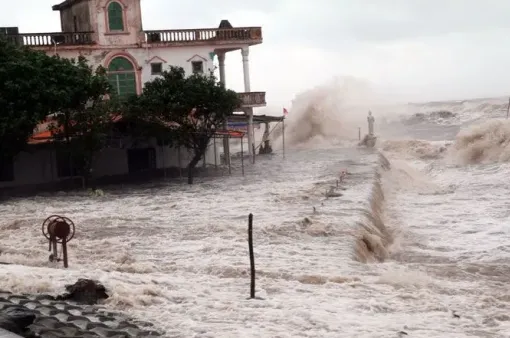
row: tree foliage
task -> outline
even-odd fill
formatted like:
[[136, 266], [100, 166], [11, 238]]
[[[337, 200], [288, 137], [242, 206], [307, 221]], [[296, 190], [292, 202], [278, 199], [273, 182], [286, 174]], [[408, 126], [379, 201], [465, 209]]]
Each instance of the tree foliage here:
[[188, 165], [188, 183], [193, 183], [193, 170], [204, 155], [207, 149], [211, 139], [227, 118], [241, 102], [236, 92], [227, 89], [218, 82], [213, 74], [204, 75], [195, 73], [187, 78], [182, 67], [171, 67], [169, 71], [165, 71], [161, 76], [150, 82], [146, 83], [142, 95], [132, 102], [129, 111], [130, 118], [144, 121], [137, 126], [145, 126], [146, 135], [157, 135], [176, 146], [181, 146], [191, 151], [194, 155]]
[[52, 125], [52, 133], [56, 143], [64, 147], [70, 158], [70, 162], [75, 166], [79, 175], [88, 179], [90, 175], [94, 157], [103, 149], [107, 140], [107, 136], [112, 127], [112, 120], [118, 112], [118, 104], [112, 100], [106, 100], [106, 96], [111, 89], [106, 74], [106, 70], [101, 66], [94, 70], [88, 64], [84, 57], [80, 57], [76, 60], [56, 57], [53, 64], [55, 73], [53, 80], [60, 84], [59, 91], [55, 93], [55, 102], [57, 106], [57, 111], [54, 115], [57, 123]]
[[54, 74], [52, 73], [55, 60], [43, 53], [14, 45], [0, 38], [0, 153], [7, 156], [13, 156], [22, 151], [38, 123], [48, 114], [56, 110], [58, 104], [55, 100], [55, 95], [59, 90], [60, 85], [56, 81], [52, 81]]
[[105, 102], [102, 97], [109, 92], [110, 87], [104, 69], [100, 67], [94, 71], [87, 63], [85, 58], [81, 57], [76, 60], [47, 55], [42, 52], [32, 50], [25, 47], [12, 44], [0, 37], [0, 153], [9, 157], [14, 156], [24, 149], [28, 140], [39, 123], [51, 115], [56, 123], [51, 126], [55, 140], [64, 142], [67, 151], [73, 154], [75, 163], [81, 163], [79, 168], [83, 173], [88, 172], [93, 155], [103, 147], [105, 133], [109, 126], [112, 107], [112, 101]]
[[183, 69], [179, 67], [172, 67], [161, 76], [146, 84], [142, 95], [124, 100], [122, 107], [114, 99], [104, 100], [110, 89], [105, 69], [101, 67], [94, 69], [88, 65], [85, 58], [69, 59], [52, 56], [7, 42], [0, 37], [0, 155], [14, 156], [24, 149], [36, 126], [50, 115], [54, 123], [50, 127], [56, 145], [70, 154], [70, 160], [78, 174], [87, 178], [93, 166], [94, 156], [104, 147], [116, 114], [121, 112], [130, 127], [128, 131], [130, 137], [161, 140], [166, 144], [187, 149], [194, 155], [188, 165], [188, 183], [192, 183], [194, 169], [204, 155], [215, 132], [240, 103], [238, 95], [233, 91], [225, 89], [212, 74], [205, 75], [195, 74], [187, 77]]

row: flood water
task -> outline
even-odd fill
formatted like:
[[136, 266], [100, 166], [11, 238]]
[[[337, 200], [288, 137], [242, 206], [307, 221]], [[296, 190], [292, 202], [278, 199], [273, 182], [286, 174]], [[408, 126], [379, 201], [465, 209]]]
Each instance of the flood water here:
[[[510, 243], [508, 186], [505, 182], [510, 172], [510, 165], [503, 160], [458, 165], [445, 160], [444, 141], [454, 142], [453, 127], [431, 125], [404, 126], [408, 139], [379, 139], [376, 149], [367, 150], [348, 142], [301, 146], [289, 145], [284, 160], [280, 149], [272, 156], [258, 158], [254, 165], [247, 164], [244, 177], [236, 168], [231, 176], [200, 178], [191, 186], [175, 181], [161, 181], [140, 186], [106, 189], [103, 196], [72, 192], [10, 200], [1, 204], [0, 241], [0, 260], [15, 264], [0, 266], [0, 289], [24, 293], [60, 293], [64, 285], [82, 276], [102, 280], [111, 295], [104, 306], [153, 323], [169, 337], [397, 337], [465, 337], [510, 337]], [[69, 244], [70, 268], [66, 271], [58, 264], [48, 262], [48, 243], [41, 233], [41, 222], [52, 213], [67, 216], [76, 223], [76, 236]], [[254, 234], [258, 300], [249, 300], [249, 265], [247, 239], [247, 220], [250, 213], [254, 214]], [[389, 169], [383, 165], [379, 151], [391, 162]], [[339, 195], [327, 198], [330, 189]], [[349, 173], [340, 181], [344, 169]]]

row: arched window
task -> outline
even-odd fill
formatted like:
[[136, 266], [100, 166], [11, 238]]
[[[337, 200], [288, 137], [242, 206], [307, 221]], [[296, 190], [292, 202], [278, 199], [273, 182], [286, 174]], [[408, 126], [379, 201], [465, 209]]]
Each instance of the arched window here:
[[108, 19], [109, 31], [124, 31], [123, 12], [123, 10], [122, 5], [115, 1], [111, 1], [113, 2], [110, 2], [107, 9], [108, 15]]
[[120, 97], [126, 97], [137, 94], [136, 85], [136, 75], [135, 70], [133, 65], [127, 58], [119, 56], [114, 58], [110, 63], [108, 67], [108, 75], [109, 81], [112, 87], [112, 92]]

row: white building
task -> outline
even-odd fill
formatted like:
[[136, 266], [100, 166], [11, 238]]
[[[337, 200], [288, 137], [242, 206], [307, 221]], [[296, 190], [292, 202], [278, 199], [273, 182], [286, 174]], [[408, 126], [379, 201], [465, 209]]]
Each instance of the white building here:
[[[265, 106], [265, 92], [251, 92], [248, 55], [251, 46], [262, 43], [262, 27], [244, 27], [232, 28], [228, 21], [222, 21], [219, 28], [164, 30], [143, 31], [140, 0], [67, 0], [53, 7], [53, 11], [60, 11], [62, 32], [54, 33], [37, 33], [23, 34], [18, 32], [18, 28], [6, 28], [2, 29], [10, 40], [45, 52], [50, 55], [57, 54], [63, 57], [74, 58], [80, 55], [85, 56], [92, 65], [105, 67], [114, 90], [121, 96], [135, 93], [140, 94], [145, 83], [157, 76], [165, 69], [171, 65], [183, 67], [187, 74], [207, 72], [214, 69], [215, 57], [218, 61], [220, 80], [225, 84], [225, 67], [224, 62], [226, 53], [240, 51], [243, 57], [245, 92], [239, 94], [242, 98], [243, 104], [240, 110], [246, 112], [247, 120], [252, 121], [253, 107]], [[136, 162], [134, 158], [147, 158], [147, 169], [174, 167], [187, 165], [187, 154], [177, 155], [177, 150], [161, 147], [155, 144], [137, 145], [135, 150], [133, 146], [125, 143], [120, 147], [112, 147], [104, 150], [99, 156], [94, 168], [97, 176], [107, 176], [124, 175], [134, 171], [145, 170], [137, 165], [130, 165]], [[54, 147], [38, 145], [41, 149], [35, 152], [21, 153], [14, 159], [12, 164], [3, 164], [0, 168], [0, 188], [15, 186], [44, 184], [58, 181], [72, 175], [72, 170], [59, 168], [65, 161], [59, 161], [55, 153]], [[253, 150], [253, 128], [248, 128], [249, 144], [248, 150]], [[208, 163], [215, 162], [212, 148], [207, 156]], [[218, 157], [221, 149], [215, 153]], [[145, 149], [145, 156], [140, 152]], [[228, 143], [220, 148], [228, 147]], [[32, 143], [41, 143], [36, 140]]]

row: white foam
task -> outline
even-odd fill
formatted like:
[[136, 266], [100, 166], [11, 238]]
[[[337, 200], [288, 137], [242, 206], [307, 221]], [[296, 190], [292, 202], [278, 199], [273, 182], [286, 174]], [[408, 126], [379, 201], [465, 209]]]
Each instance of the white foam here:
[[[366, 169], [375, 162], [370, 152], [338, 149], [338, 143], [352, 138], [349, 132], [359, 122], [349, 119], [348, 105], [341, 105], [332, 119], [313, 120], [322, 125], [318, 134], [311, 133], [305, 117], [296, 113], [294, 130], [289, 116], [291, 146], [302, 145], [288, 151], [285, 162], [276, 157], [259, 160], [247, 169], [246, 177], [225, 177], [191, 186], [174, 185], [118, 192], [106, 191], [104, 196], [71, 193], [9, 201], [0, 205], [2, 245], [0, 259], [24, 265], [0, 266], [0, 288], [16, 292], [61, 293], [65, 284], [84, 276], [101, 280], [113, 294], [105, 305], [153, 322], [170, 337], [326, 337], [397, 337], [400, 330], [412, 337], [457, 337], [476, 336], [499, 337], [510, 336], [510, 292], [507, 288], [510, 252], [506, 243], [510, 242], [508, 192], [505, 184], [510, 174], [510, 167], [496, 156], [486, 165], [451, 166], [438, 155], [435, 144], [416, 140], [381, 143], [391, 160], [392, 169], [381, 176], [386, 205], [380, 213], [394, 240], [391, 246], [382, 245], [388, 259], [381, 263], [361, 264], [352, 259], [353, 244], [360, 229], [354, 226], [360, 220], [359, 211], [369, 208], [368, 197], [373, 195], [374, 171]], [[51, 213], [71, 217], [77, 224], [78, 236], [69, 244], [70, 270], [64, 270], [47, 262], [47, 245], [40, 231], [40, 222]], [[265, 300], [246, 300], [249, 288], [249, 270], [246, 237], [246, 219], [249, 212], [255, 213], [255, 252], [258, 271], [257, 292]], [[344, 197], [324, 200], [324, 194], [336, 181], [341, 170], [345, 169], [358, 174], [346, 179]], [[326, 102], [315, 100], [316, 91], [300, 103], [312, 102], [312, 112], [324, 117], [336, 106], [334, 95], [322, 97]], [[338, 135], [333, 126], [348, 126], [346, 135]], [[319, 143], [326, 149], [314, 149]]]
[[501, 119], [491, 119], [481, 123], [472, 125], [459, 133], [451, 150], [450, 154], [455, 163], [464, 164], [488, 163], [499, 162], [508, 162], [510, 159], [510, 124], [509, 120]]

